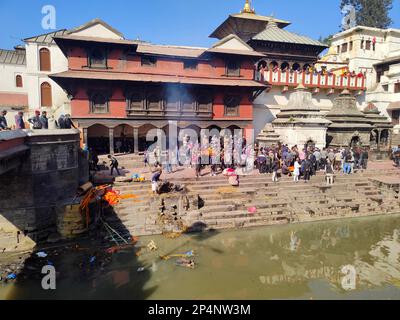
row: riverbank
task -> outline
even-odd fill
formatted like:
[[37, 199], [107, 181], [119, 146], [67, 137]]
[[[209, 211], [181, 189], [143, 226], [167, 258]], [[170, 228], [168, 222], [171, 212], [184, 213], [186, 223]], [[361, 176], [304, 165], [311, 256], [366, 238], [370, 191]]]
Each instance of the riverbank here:
[[[109, 260], [106, 264], [83, 265], [93, 252], [76, 250], [60, 251], [57, 259], [52, 260], [57, 271], [57, 291], [45, 291], [40, 288], [40, 278], [18, 280], [5, 286], [0, 284], [0, 298], [5, 299], [173, 299], [362, 299], [400, 299], [400, 269], [397, 261], [400, 257], [400, 215], [344, 219], [338, 221], [329, 221], [224, 231], [217, 231], [193, 234], [185, 234], [175, 239], [169, 239], [163, 236], [142, 237], [136, 246], [143, 247], [152, 239], [157, 245], [159, 250], [143, 252], [139, 257], [136, 250], [127, 250], [109, 255]], [[194, 270], [176, 266], [175, 259], [163, 260], [158, 256], [185, 252], [194, 250], [196, 266]], [[341, 287], [344, 275], [341, 271], [343, 266], [354, 266], [356, 273], [355, 289]]]

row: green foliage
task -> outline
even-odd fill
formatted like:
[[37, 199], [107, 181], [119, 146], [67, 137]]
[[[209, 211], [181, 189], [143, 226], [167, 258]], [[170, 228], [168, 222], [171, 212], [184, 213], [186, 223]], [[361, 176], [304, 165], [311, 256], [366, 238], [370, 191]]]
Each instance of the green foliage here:
[[390, 27], [393, 22], [389, 15], [389, 13], [393, 6], [393, 0], [342, 0], [340, 8], [343, 9], [347, 5], [351, 5], [355, 7], [356, 13], [356, 21], [357, 25], [371, 27], [380, 28], [384, 29]]
[[332, 42], [333, 35], [330, 35], [324, 38], [321, 36], [320, 35], [319, 41], [325, 44], [329, 47], [331, 46]]

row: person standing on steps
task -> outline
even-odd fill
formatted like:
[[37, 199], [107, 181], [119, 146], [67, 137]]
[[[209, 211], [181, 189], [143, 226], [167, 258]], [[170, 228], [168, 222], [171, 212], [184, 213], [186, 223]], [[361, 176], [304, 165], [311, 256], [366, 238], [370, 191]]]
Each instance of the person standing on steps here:
[[111, 176], [113, 176], [114, 169], [115, 169], [119, 177], [120, 173], [118, 167], [119, 164], [117, 159], [114, 157], [110, 155], [108, 155], [108, 159], [110, 159]]
[[277, 158], [275, 158], [274, 162], [273, 160], [272, 169], [272, 181], [274, 182], [278, 182], [278, 174], [279, 166], [279, 162]]
[[334, 181], [334, 170], [332, 162], [328, 160], [328, 161], [325, 167], [325, 173], [327, 185], [333, 185]]
[[304, 176], [304, 180], [306, 184], [309, 180], [310, 182], [311, 170], [312, 164], [310, 158], [309, 160], [309, 157], [305, 159], [302, 164], [302, 171]]
[[299, 158], [296, 158], [296, 160], [294, 164], [294, 173], [293, 171], [294, 178], [294, 182], [298, 183], [297, 182], [299, 181], [300, 173], [301, 166]]
[[152, 174], [151, 182], [152, 190], [153, 194], [157, 194], [158, 184], [159, 183], [162, 172], [162, 168], [161, 165], [157, 164], [155, 171], [153, 171], [153, 176]]

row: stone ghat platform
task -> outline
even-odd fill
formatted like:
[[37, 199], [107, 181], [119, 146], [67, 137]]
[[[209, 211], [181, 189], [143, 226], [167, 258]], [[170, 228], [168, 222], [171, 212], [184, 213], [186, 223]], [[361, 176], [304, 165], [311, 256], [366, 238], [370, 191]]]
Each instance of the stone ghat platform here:
[[[288, 177], [283, 178], [277, 183], [272, 183], [270, 175], [254, 175], [240, 177], [240, 187], [236, 188], [230, 187], [226, 177], [220, 176], [214, 177], [204, 176], [197, 180], [190, 178], [180, 178], [175, 180], [172, 175], [162, 176], [172, 182], [185, 185], [187, 193], [172, 193], [161, 195], [152, 195], [150, 182], [138, 183], [116, 183], [114, 188], [132, 198], [122, 200], [115, 210], [115, 215], [108, 216], [107, 220], [117, 230], [137, 236], [159, 234], [178, 230], [173, 223], [160, 222], [160, 205], [163, 198], [167, 212], [175, 205], [176, 218], [191, 231], [198, 231], [253, 227], [280, 224], [284, 224], [353, 217], [393, 214], [400, 213], [399, 189], [384, 187], [378, 181], [386, 179], [400, 181], [400, 173], [398, 169], [386, 165], [386, 168], [377, 168], [351, 175], [337, 174], [334, 186], [326, 186], [325, 179], [322, 174], [315, 176], [308, 184], [303, 181], [295, 183]], [[182, 204], [187, 196], [188, 208], [184, 210]], [[256, 212], [250, 213], [248, 208], [256, 208]]]

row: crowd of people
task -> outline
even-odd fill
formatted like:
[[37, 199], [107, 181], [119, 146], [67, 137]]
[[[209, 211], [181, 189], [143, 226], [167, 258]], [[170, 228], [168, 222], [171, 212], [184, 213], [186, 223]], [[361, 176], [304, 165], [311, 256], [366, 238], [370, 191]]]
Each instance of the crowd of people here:
[[312, 176], [316, 175], [318, 171], [324, 171], [326, 176], [326, 180], [328, 184], [333, 184], [333, 179], [336, 172], [342, 172], [345, 174], [351, 174], [360, 169], [367, 169], [369, 154], [368, 148], [355, 147], [353, 148], [329, 149], [325, 148], [321, 149], [310, 146], [306, 146], [302, 149], [297, 146], [290, 148], [286, 145], [276, 147], [256, 149], [256, 166], [260, 174], [272, 174], [272, 181], [278, 181], [278, 174], [288, 176], [292, 176], [296, 183], [302, 178], [307, 183]]
[[[314, 66], [307, 65], [302, 68], [300, 66], [292, 67], [288, 64], [285, 66], [280, 66], [277, 64], [269, 66], [265, 65], [260, 65], [258, 69], [259, 72], [267, 72], [272, 70], [274, 72], [278, 72], [279, 70], [284, 73], [288, 72], [291, 73], [296, 73], [300, 74], [304, 72], [307, 74], [320, 75], [334, 75], [335, 72], [326, 68], [327, 67], [322, 67], [318, 69]], [[355, 71], [350, 71], [346, 69], [342, 69], [340, 75], [343, 76], [362, 78], [366, 76], [366, 73], [361, 72], [356, 73]]]
[[77, 128], [72, 121], [69, 114], [61, 115], [57, 121], [53, 115], [48, 117], [46, 110], [41, 112], [38, 110], [36, 110], [34, 116], [28, 118], [26, 123], [24, 119], [24, 113], [21, 111], [16, 114], [14, 118], [16, 124], [12, 125], [9, 125], [6, 117], [7, 113], [7, 110], [3, 110], [0, 115], [0, 131], [10, 130], [27, 129], [27, 123], [29, 123], [32, 129], [38, 130], [41, 129], [66, 129]]
[[[278, 182], [281, 176], [291, 176], [296, 183], [302, 179], [307, 183], [316, 174], [323, 171], [326, 177], [327, 184], [333, 184], [335, 174], [341, 172], [348, 175], [352, 174], [359, 170], [367, 170], [369, 155], [369, 148], [357, 146], [350, 148], [325, 148], [321, 149], [311, 146], [298, 147], [298, 146], [279, 145], [271, 147], [260, 148], [247, 145], [245, 139], [236, 137], [228, 141], [224, 138], [220, 140], [214, 136], [208, 144], [191, 143], [189, 139], [181, 149], [176, 160], [171, 162], [169, 151], [162, 152], [157, 146], [154, 150], [145, 152], [144, 165], [149, 167], [153, 164], [168, 174], [174, 172], [174, 167], [180, 166], [194, 169], [195, 178], [199, 178], [203, 169], [208, 168], [210, 176], [215, 176], [227, 169], [239, 169], [246, 174], [255, 169], [261, 174], [271, 174], [272, 182]], [[178, 153], [172, 153], [174, 159]]]

